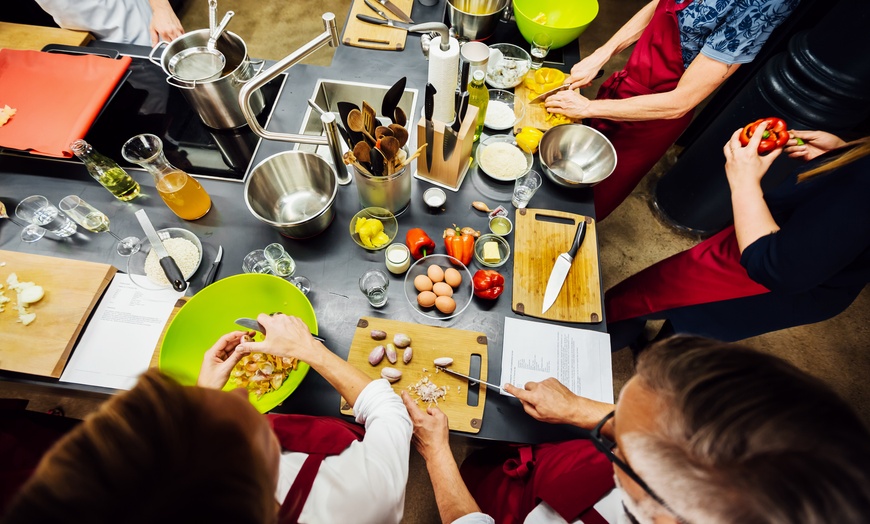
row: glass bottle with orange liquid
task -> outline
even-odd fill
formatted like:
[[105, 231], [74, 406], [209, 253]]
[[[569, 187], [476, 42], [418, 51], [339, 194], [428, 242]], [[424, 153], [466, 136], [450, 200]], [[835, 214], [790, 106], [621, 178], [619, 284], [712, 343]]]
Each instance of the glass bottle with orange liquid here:
[[195, 220], [202, 217], [210, 210], [211, 200], [208, 194], [199, 182], [185, 172], [175, 167], [167, 161], [163, 152], [163, 145], [160, 138], [152, 134], [140, 134], [128, 140], [122, 147], [122, 155], [128, 161], [138, 164], [147, 170], [154, 177], [156, 189], [166, 205], [179, 217], [186, 220]]

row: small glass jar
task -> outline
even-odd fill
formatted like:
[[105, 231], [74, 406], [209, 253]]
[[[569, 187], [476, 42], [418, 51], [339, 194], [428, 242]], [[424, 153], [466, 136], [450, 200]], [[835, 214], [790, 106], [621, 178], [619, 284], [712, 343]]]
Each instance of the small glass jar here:
[[385, 261], [387, 269], [394, 274], [401, 274], [405, 272], [409, 269], [411, 262], [410, 252], [407, 246], [401, 243], [393, 243], [385, 251]]

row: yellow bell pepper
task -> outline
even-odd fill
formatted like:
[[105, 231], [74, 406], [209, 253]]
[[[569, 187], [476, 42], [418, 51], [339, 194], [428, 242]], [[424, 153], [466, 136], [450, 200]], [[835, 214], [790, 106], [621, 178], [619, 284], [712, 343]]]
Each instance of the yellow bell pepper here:
[[543, 132], [536, 128], [532, 127], [523, 127], [520, 133], [516, 135], [516, 141], [518, 146], [524, 151], [533, 155], [538, 149], [539, 144], [543, 136]]

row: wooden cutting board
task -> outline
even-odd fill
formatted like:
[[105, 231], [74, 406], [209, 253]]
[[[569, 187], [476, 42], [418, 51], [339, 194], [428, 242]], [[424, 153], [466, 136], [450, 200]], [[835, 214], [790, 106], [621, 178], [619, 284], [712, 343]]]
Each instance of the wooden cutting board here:
[[[376, 18], [382, 18], [371, 9], [361, 0], [354, 0], [347, 21], [341, 41], [346, 45], [371, 49], [400, 51], [404, 49], [407, 33], [406, 29], [371, 24], [355, 18], [358, 13]], [[410, 16], [413, 0], [391, 0], [394, 4], [406, 14]], [[398, 20], [392, 13], [378, 3], [374, 2], [387, 16], [394, 20]]]
[[[6, 263], [0, 269], [0, 282], [7, 298], [11, 299], [0, 314], [0, 369], [43, 376], [60, 377], [76, 339], [98, 300], [116, 272], [115, 268], [110, 265], [0, 250], [0, 263]], [[14, 306], [16, 299], [16, 293], [8, 289], [6, 282], [8, 275], [13, 272], [17, 274], [19, 282], [30, 281], [45, 288], [45, 297], [29, 307], [28, 311], [38, 314], [34, 322], [27, 326], [17, 322], [18, 313]]]
[[[515, 218], [514, 259], [512, 309], [519, 314], [558, 321], [596, 323], [602, 320], [602, 292], [600, 283], [596, 226], [592, 218], [564, 212], [538, 209], [522, 209], [517, 211]], [[585, 220], [587, 224], [586, 236], [568, 274], [557, 300], [545, 314], [541, 314], [544, 295], [551, 271], [558, 256], [570, 249], [580, 220]]]
[[[455, 360], [450, 368], [458, 372], [469, 375], [472, 354], [479, 355], [481, 359], [479, 379], [487, 381], [487, 339], [484, 333], [423, 325], [363, 316], [358, 322], [348, 355], [347, 361], [374, 379], [380, 378], [381, 368], [392, 367], [402, 371], [403, 377], [392, 385], [397, 393], [425, 377], [439, 386], [448, 386], [447, 396], [437, 406], [448, 416], [450, 429], [477, 434], [481, 428], [487, 388], [476, 385], [471, 388], [480, 392], [476, 405], [469, 405], [467, 398], [468, 384], [466, 380], [443, 373], [436, 373], [433, 360], [440, 357], [451, 357]], [[385, 357], [376, 367], [368, 364], [368, 355], [376, 346], [390, 342], [396, 333], [404, 333], [410, 337], [413, 350], [413, 359], [406, 366], [402, 361], [402, 350], [398, 348], [398, 362], [391, 365]], [[387, 339], [382, 341], [371, 339], [371, 330], [381, 330], [387, 332]], [[340, 411], [346, 415], [353, 415], [352, 409], [342, 398]], [[421, 402], [417, 403], [424, 409], [428, 406]]]
[[94, 38], [89, 32], [68, 30], [58, 28], [0, 22], [0, 48], [38, 51], [49, 44], [61, 44], [73, 46], [84, 46]]
[[[525, 108], [523, 118], [514, 126], [517, 132], [523, 127], [533, 127], [545, 131], [553, 127], [552, 125], [546, 122], [547, 111], [542, 103], [532, 104], [528, 96], [531, 91], [522, 83], [514, 88], [515, 100], [521, 101]], [[531, 70], [526, 76], [534, 76], [535, 71]]]

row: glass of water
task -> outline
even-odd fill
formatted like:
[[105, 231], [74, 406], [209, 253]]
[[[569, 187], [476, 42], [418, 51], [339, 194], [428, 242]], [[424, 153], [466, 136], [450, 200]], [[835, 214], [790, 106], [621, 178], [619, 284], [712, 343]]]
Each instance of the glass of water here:
[[544, 60], [548, 53], [552, 45], [552, 39], [547, 33], [539, 33], [534, 36], [530, 49], [531, 61], [531, 69], [539, 69], [543, 64]]
[[389, 280], [386, 274], [382, 271], [374, 269], [366, 272], [360, 277], [359, 282], [360, 289], [366, 296], [371, 306], [379, 308], [385, 305], [388, 299], [387, 292], [389, 285]]
[[257, 249], [247, 254], [243, 259], [242, 268], [243, 272], [248, 273], [255, 273], [274, 274], [268, 259], [266, 257], [263, 249]]
[[41, 195], [33, 195], [22, 200], [16, 207], [15, 212], [17, 217], [33, 225], [42, 227], [46, 230], [50, 231], [59, 237], [68, 237], [74, 234], [77, 229], [76, 223], [71, 220], [67, 215], [61, 214], [57, 207], [50, 203], [48, 199]]
[[110, 230], [110, 220], [105, 214], [76, 195], [68, 195], [59, 202], [59, 208], [79, 225], [89, 231], [96, 233], [107, 232], [118, 242], [116, 250], [118, 254], [125, 257], [130, 256], [139, 251], [141, 244], [141, 240], [133, 235], [122, 239]]
[[534, 194], [541, 185], [542, 181], [541, 175], [534, 171], [530, 171], [516, 179], [512, 200], [512, 204], [517, 208], [522, 209], [526, 207]]

